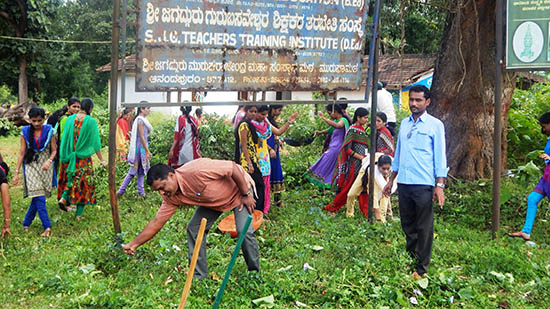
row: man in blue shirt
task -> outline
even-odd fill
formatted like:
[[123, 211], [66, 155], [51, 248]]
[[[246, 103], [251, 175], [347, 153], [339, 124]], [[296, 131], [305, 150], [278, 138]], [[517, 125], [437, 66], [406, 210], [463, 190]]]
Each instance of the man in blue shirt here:
[[406, 249], [417, 261], [416, 270], [413, 274], [413, 278], [419, 278], [427, 272], [431, 257], [433, 238], [433, 199], [437, 198], [440, 207], [444, 206], [444, 183], [448, 171], [446, 159], [445, 133], [443, 123], [438, 119], [428, 114], [426, 110], [430, 103], [430, 91], [424, 85], [412, 86], [409, 92], [409, 107], [412, 114], [401, 122], [395, 154], [392, 166], [393, 172], [387, 185], [384, 189], [384, 194], [388, 196], [391, 194], [391, 185], [397, 177], [400, 215], [402, 228], [406, 236]]
[[[545, 160], [546, 167], [545, 167], [543, 176], [540, 180], [537, 186], [536, 186], [528, 197], [526, 217], [524, 225], [521, 231], [511, 233], [507, 234], [512, 237], [520, 237], [525, 240], [530, 240], [530, 236], [537, 210], [538, 203], [546, 196], [550, 196], [550, 137], [549, 137], [543, 153], [539, 157]], [[541, 132], [547, 136], [550, 136], [550, 113], [544, 113], [539, 119], [539, 123], [541, 127]]]

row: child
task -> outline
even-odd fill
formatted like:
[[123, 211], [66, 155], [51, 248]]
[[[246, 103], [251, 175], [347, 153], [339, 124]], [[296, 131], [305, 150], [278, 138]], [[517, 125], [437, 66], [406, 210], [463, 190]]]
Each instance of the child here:
[[44, 124], [45, 116], [45, 110], [39, 107], [32, 107], [28, 114], [31, 124], [22, 128], [21, 145], [20, 151], [16, 168], [14, 175], [14, 183], [18, 183], [19, 179], [18, 177], [21, 166], [23, 163], [23, 185], [24, 197], [31, 197], [32, 200], [23, 222], [23, 228], [27, 231], [38, 211], [44, 231], [40, 236], [45, 237], [50, 237], [51, 226], [46, 207], [46, 197], [51, 196], [53, 171], [52, 163], [55, 158], [57, 151], [53, 128], [49, 124]]
[[[376, 164], [374, 180], [374, 188], [373, 207], [376, 220], [381, 220], [381, 222], [386, 222], [386, 214], [391, 218], [393, 214], [391, 207], [391, 202], [390, 197], [383, 195], [383, 190], [388, 182], [391, 171], [392, 158], [387, 155], [381, 155], [375, 163]], [[362, 178], [363, 189], [366, 190], [368, 183], [368, 169]], [[396, 182], [393, 183], [392, 190], [392, 194], [397, 189]]]
[[4, 238], [11, 234], [9, 229], [10, 225], [11, 210], [10, 205], [9, 187], [8, 186], [7, 173], [9, 172], [9, 168], [7, 164], [3, 160], [1, 153], [0, 156], [0, 190], [2, 199], [3, 213], [4, 218], [2, 231], [0, 236]]
[[[392, 216], [390, 198], [383, 195], [382, 191], [388, 180], [390, 175], [392, 158], [390, 156], [380, 153], [376, 153], [375, 157], [376, 161], [375, 175], [373, 205], [374, 213], [376, 219], [386, 222], [386, 215]], [[368, 213], [368, 184], [369, 178], [368, 174], [370, 161], [368, 154], [363, 161], [361, 169], [350, 190], [346, 206], [346, 214], [349, 218], [354, 216], [354, 203], [358, 196], [359, 197], [360, 209], [366, 217]], [[395, 182], [392, 188], [393, 193], [396, 189]]]

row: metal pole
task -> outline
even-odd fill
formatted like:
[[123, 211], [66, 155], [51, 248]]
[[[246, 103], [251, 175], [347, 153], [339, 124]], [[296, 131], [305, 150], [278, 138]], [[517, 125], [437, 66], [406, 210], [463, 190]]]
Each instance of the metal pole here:
[[248, 215], [247, 219], [243, 228], [240, 233], [238, 240], [232, 255], [222, 283], [218, 291], [213, 308], [216, 309], [220, 306], [223, 295], [231, 273], [235, 264], [238, 254], [247, 231], [252, 221], [252, 215]]
[[369, 150], [370, 159], [369, 178], [369, 209], [368, 214], [369, 222], [373, 223], [373, 205], [374, 201], [373, 197], [374, 191], [374, 186], [372, 185], [374, 181], [374, 158], [376, 150], [376, 119], [377, 97], [375, 94], [377, 89], [377, 77], [378, 45], [378, 31], [380, 11], [382, 5], [381, 0], [376, 1], [375, 11], [373, 15], [372, 34], [370, 42], [368, 72], [367, 82], [365, 92], [365, 101], [369, 101], [369, 86], [372, 86], [372, 94], [373, 92], [371, 103], [371, 121], [370, 125], [371, 131], [371, 138]]
[[496, 239], [499, 228], [500, 216], [500, 211], [501, 157], [501, 137], [502, 133], [501, 124], [502, 111], [501, 104], [502, 91], [501, 88], [502, 84], [503, 34], [503, 0], [496, 0], [496, 30], [495, 34], [496, 38], [496, 76], [494, 94], [494, 146], [493, 179], [493, 194], [492, 217], [492, 238]]
[[121, 25], [121, 37], [122, 41], [121, 48], [122, 63], [121, 72], [121, 103], [125, 102], [125, 92], [126, 70], [126, 51], [127, 29], [127, 18], [128, 0], [123, 0], [122, 18]]
[[[369, 102], [365, 100], [336, 100], [333, 99], [329, 100], [324, 100], [319, 101], [315, 100], [302, 100], [298, 101], [282, 100], [266, 100], [263, 104], [298, 105], [310, 104], [321, 105], [342, 103], [351, 104], [366, 104]], [[201, 102], [201, 105], [208, 106], [233, 105], [252, 105], [256, 104], [252, 101], [218, 101], [214, 102]], [[149, 102], [145, 104], [145, 105], [149, 107], [158, 107], [175, 106], [175, 103], [159, 102]], [[123, 107], [143, 107], [145, 103], [139, 103], [127, 102], [123, 104]], [[190, 106], [196, 105], [196, 102], [181, 102], [180, 106]]]
[[375, 219], [373, 212], [374, 210], [373, 206], [374, 202], [374, 187], [375, 161], [375, 156], [377, 145], [376, 146], [377, 134], [376, 124], [377, 102], [377, 98], [378, 62], [379, 40], [378, 35], [375, 40], [376, 42], [374, 56], [373, 72], [372, 89], [372, 99], [370, 129], [369, 168], [369, 195], [368, 216], [369, 222], [373, 223]]
[[109, 185], [110, 201], [115, 234], [119, 234], [121, 231], [118, 209], [117, 198], [115, 190], [116, 182], [115, 176], [116, 172], [115, 160], [116, 158], [116, 133], [117, 101], [118, 75], [118, 62], [119, 52], [118, 48], [120, 31], [119, 27], [120, 5], [120, 0], [114, 0], [112, 27], [112, 43], [111, 66], [111, 78], [110, 82], [111, 86], [109, 111], [110, 115], [109, 138], [109, 156], [108, 161], [109, 177], [108, 175]]

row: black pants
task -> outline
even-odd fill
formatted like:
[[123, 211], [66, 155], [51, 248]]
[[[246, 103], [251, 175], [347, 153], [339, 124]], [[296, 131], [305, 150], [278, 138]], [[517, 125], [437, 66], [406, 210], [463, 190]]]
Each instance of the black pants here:
[[265, 202], [264, 204], [265, 196], [265, 186], [264, 182], [263, 177], [259, 168], [256, 163], [252, 162], [254, 170], [252, 174], [250, 174], [255, 183], [257, 193], [258, 197], [256, 200], [256, 205], [255, 209], [259, 210], [263, 212], [264, 210]]
[[393, 137], [395, 137], [396, 133], [396, 123], [394, 122], [388, 122], [386, 126], [390, 132]]
[[433, 240], [433, 193], [434, 187], [425, 185], [410, 185], [398, 184], [399, 207], [400, 211], [401, 225], [406, 237], [406, 249], [413, 257], [417, 258], [418, 262], [416, 269], [417, 273], [421, 275], [427, 272], [431, 257]]

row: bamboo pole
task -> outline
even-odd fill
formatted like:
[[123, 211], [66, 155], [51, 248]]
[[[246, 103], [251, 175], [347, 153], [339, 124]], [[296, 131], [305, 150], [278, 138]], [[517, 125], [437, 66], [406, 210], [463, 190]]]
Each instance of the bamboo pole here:
[[233, 268], [240, 249], [245, 236], [247, 232], [252, 220], [252, 216], [248, 215], [247, 219], [243, 228], [240, 233], [236, 246], [233, 253], [222, 283], [216, 297], [215, 302], [212, 309], [218, 309], [226, 286]]
[[206, 226], [207, 220], [206, 218], [202, 218], [195, 244], [193, 253], [184, 287], [180, 301], [178, 309], [183, 309], [185, 305], [192, 283], [195, 268], [201, 246]]

